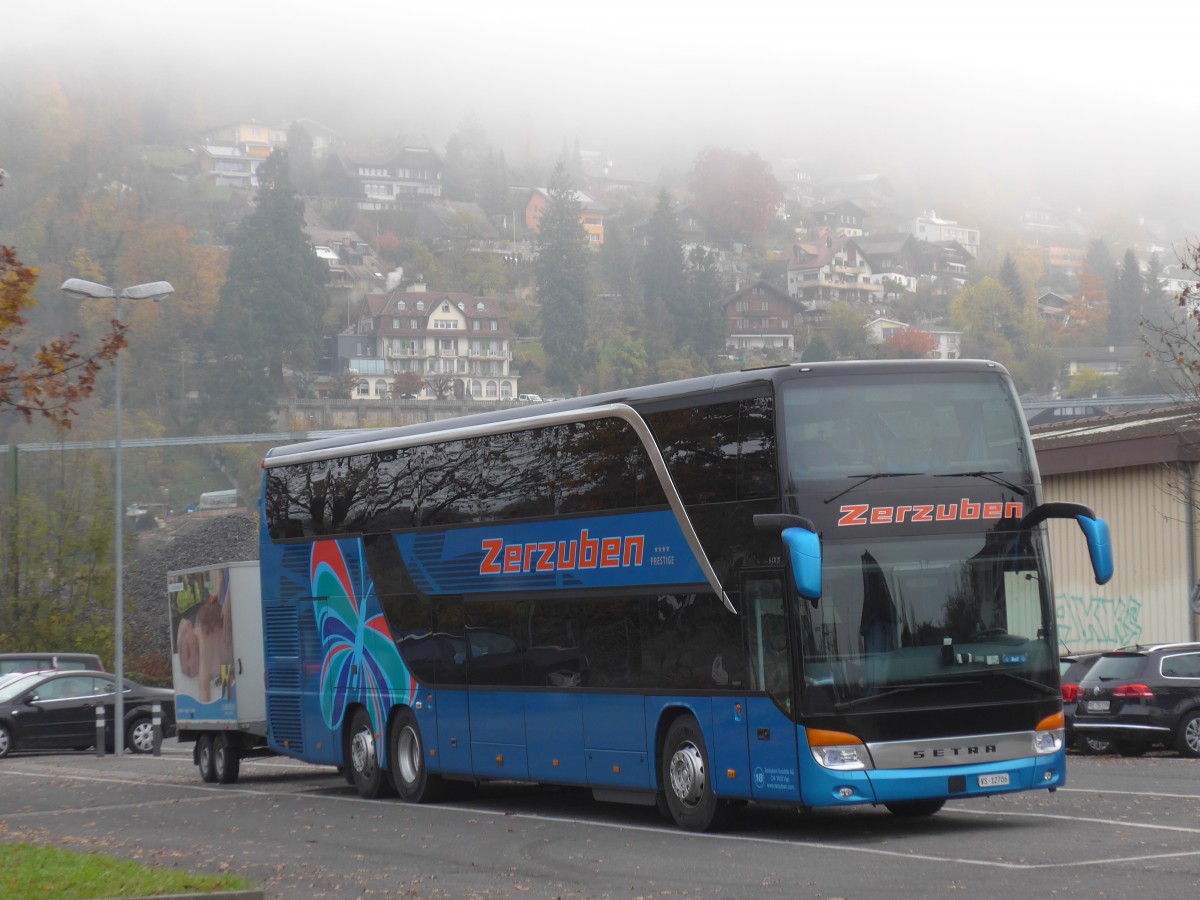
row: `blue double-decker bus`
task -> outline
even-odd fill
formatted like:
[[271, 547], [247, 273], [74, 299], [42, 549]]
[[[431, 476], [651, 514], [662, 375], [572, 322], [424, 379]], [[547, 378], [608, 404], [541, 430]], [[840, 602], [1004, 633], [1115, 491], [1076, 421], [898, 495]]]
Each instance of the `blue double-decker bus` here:
[[1112, 576], [1107, 525], [1083, 505], [1043, 503], [1031, 442], [1011, 380], [1001, 365], [984, 361], [901, 361], [790, 365], [711, 376], [426, 424], [348, 435], [273, 449], [264, 460], [261, 569], [269, 747], [299, 759], [341, 767], [365, 798], [396, 792], [407, 802], [435, 801], [450, 782], [501, 779], [588, 787], [597, 798], [656, 805], [685, 829], [717, 828], [747, 801], [813, 807], [878, 804], [901, 816], [934, 814], [948, 800], [1062, 786], [1066, 772], [1055, 619], [1043, 521], [1054, 516], [1078, 520], [1100, 583]]

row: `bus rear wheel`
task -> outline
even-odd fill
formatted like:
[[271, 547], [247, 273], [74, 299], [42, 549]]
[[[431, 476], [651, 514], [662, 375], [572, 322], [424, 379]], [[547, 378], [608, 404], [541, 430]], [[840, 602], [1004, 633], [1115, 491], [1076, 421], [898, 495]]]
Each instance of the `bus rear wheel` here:
[[732, 815], [732, 807], [728, 802], [719, 800], [715, 794], [709, 757], [703, 735], [695, 718], [688, 713], [675, 719], [667, 729], [661, 760], [661, 779], [668, 809], [676, 824], [687, 830], [698, 831], [716, 830], [724, 826]]
[[348, 739], [347, 756], [357, 792], [365, 799], [375, 799], [387, 795], [389, 786], [387, 777], [380, 765], [378, 749], [370, 717], [366, 710], [360, 707], [354, 713]]
[[406, 708], [398, 713], [392, 725], [391, 760], [391, 770], [394, 783], [400, 798], [406, 802], [415, 803], [435, 802], [444, 795], [444, 784], [440, 776], [428, 773], [424, 746], [418, 722], [412, 711]]

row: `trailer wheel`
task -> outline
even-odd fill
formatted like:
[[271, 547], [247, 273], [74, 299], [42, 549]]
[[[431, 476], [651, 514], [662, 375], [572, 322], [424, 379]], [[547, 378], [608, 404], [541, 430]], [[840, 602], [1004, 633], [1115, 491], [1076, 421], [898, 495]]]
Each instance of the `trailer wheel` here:
[[386, 795], [390, 787], [386, 774], [380, 765], [378, 749], [370, 717], [366, 710], [360, 707], [354, 713], [348, 741], [347, 754], [356, 787], [361, 797], [368, 799], [376, 799]]
[[698, 723], [693, 716], [686, 714], [674, 719], [667, 731], [661, 759], [661, 779], [669, 811], [676, 824], [687, 830], [698, 831], [716, 830], [724, 826], [734, 811], [729, 802], [718, 799], [714, 791], [711, 766], [705, 742]]
[[237, 781], [240, 769], [240, 752], [234, 740], [227, 734], [222, 734], [214, 740], [213, 767], [217, 782], [224, 784], [231, 784]]
[[398, 713], [392, 725], [391, 768], [394, 783], [401, 800], [412, 803], [422, 803], [438, 801], [443, 796], [445, 786], [440, 776], [428, 773], [425, 750], [418, 722], [412, 711], [406, 708]]
[[206, 783], [214, 783], [217, 779], [214, 763], [214, 742], [212, 733], [201, 733], [197, 740], [196, 753], [195, 757], [201, 779]]

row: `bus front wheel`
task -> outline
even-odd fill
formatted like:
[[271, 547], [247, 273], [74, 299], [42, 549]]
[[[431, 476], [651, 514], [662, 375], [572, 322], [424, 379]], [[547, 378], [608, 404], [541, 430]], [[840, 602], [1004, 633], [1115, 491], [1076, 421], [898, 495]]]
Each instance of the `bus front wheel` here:
[[721, 828], [728, 820], [732, 810], [730, 803], [718, 799], [713, 789], [713, 780], [709, 757], [703, 735], [695, 718], [688, 713], [675, 719], [667, 729], [661, 761], [661, 779], [667, 806], [674, 821], [683, 829], [695, 831], [706, 831]]
[[348, 740], [347, 755], [355, 786], [360, 796], [366, 799], [376, 799], [385, 795], [388, 791], [389, 786], [387, 777], [380, 765], [378, 748], [370, 717], [366, 710], [360, 707], [354, 713]]
[[403, 709], [398, 714], [392, 726], [391, 759], [391, 769], [394, 783], [400, 798], [406, 802], [415, 803], [433, 802], [441, 798], [444, 785], [440, 776], [428, 773], [424, 747], [418, 722], [411, 710]]

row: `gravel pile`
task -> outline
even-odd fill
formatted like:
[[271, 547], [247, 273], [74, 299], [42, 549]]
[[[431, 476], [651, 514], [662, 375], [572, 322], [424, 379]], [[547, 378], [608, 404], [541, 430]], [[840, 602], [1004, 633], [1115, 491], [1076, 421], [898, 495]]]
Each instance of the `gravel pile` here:
[[169, 674], [170, 641], [167, 599], [167, 576], [171, 571], [258, 558], [258, 527], [255, 518], [245, 515], [226, 515], [217, 517], [183, 516], [168, 520], [165, 527], [141, 534], [134, 560], [127, 565], [124, 577], [124, 589], [127, 599], [126, 616], [126, 656], [130, 663], [138, 663], [137, 668], [156, 670], [155, 661], [165, 664]]

